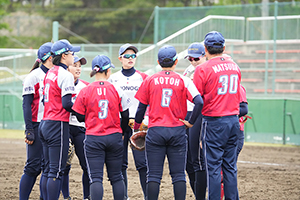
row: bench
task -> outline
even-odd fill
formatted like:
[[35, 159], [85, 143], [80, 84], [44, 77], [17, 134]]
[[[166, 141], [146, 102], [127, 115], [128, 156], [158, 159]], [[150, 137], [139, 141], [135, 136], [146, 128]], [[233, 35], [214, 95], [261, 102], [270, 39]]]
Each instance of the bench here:
[[[292, 50], [276, 50], [276, 53], [300, 53], [300, 50], [296, 49]], [[256, 50], [255, 53], [260, 54], [265, 54], [266, 52], [266, 50]], [[275, 51], [271, 50], [268, 50], [268, 53], [272, 53]]]
[[300, 79], [275, 79], [275, 82], [286, 83], [300, 83]]
[[260, 79], [248, 78], [242, 78], [241, 82], [252, 82], [253, 83], [257, 82], [261, 82], [264, 80]]
[[[267, 61], [264, 59], [239, 59], [238, 58], [237, 63], [264, 63]], [[300, 62], [300, 60], [296, 59], [276, 59], [276, 63], [296, 63]], [[273, 60], [272, 59], [268, 59], [268, 63], [273, 63]]]

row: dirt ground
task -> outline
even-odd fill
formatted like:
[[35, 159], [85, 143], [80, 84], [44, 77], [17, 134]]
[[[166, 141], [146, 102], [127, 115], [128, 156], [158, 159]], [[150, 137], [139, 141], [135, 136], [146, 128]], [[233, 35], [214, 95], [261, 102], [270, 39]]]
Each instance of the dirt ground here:
[[[261, 146], [245, 145], [240, 155], [238, 163], [238, 187], [241, 200], [259, 199], [260, 200], [274, 200], [280, 199], [295, 200], [300, 199], [300, 147], [267, 147]], [[22, 139], [0, 139], [0, 199], [3, 200], [13, 200], [18, 199], [18, 190], [20, 178], [22, 174], [26, 157], [25, 144]], [[130, 200], [142, 200], [142, 192], [139, 183], [138, 175], [134, 165], [131, 153], [129, 153], [129, 167], [128, 171], [129, 193]], [[81, 170], [75, 155], [70, 174], [70, 195], [75, 200], [82, 199]], [[167, 163], [165, 163], [164, 173], [160, 189], [159, 199], [169, 200], [173, 199], [173, 191]], [[113, 199], [112, 194], [111, 185], [106, 179], [104, 182], [104, 199], [107, 200]], [[39, 177], [31, 194], [30, 199], [39, 199]], [[190, 200], [194, 199], [190, 186], [187, 183], [187, 194], [186, 199]]]

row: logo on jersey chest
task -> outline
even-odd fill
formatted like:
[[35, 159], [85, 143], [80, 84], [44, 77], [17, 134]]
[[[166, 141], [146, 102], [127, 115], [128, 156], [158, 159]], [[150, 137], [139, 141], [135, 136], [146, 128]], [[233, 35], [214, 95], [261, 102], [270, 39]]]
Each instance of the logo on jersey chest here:
[[138, 91], [139, 87], [140, 86], [121, 86], [121, 89], [124, 91]]

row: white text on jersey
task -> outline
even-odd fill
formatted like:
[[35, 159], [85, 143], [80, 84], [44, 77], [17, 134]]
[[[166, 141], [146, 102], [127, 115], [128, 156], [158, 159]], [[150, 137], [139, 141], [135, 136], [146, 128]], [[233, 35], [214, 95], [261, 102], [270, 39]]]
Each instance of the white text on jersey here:
[[175, 80], [172, 76], [171, 78], [169, 77], [156, 77], [158, 78], [154, 78], [154, 81], [155, 85], [162, 84], [167, 84], [172, 85], [179, 86], [180, 80], [181, 79], [176, 78]]
[[100, 95], [106, 95], [106, 88], [97, 88], [97, 94]]
[[212, 68], [214, 71], [216, 73], [224, 71], [232, 70], [237, 71], [239, 71], [239, 67], [234, 63], [226, 63], [222, 64], [219, 64], [212, 66]]

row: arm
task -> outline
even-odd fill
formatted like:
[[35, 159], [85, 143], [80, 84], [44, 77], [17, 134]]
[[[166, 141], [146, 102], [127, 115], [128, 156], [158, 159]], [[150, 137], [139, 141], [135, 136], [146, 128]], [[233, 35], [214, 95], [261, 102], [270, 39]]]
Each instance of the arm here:
[[72, 111], [72, 114], [74, 114], [79, 122], [84, 122], [85, 120], [85, 115], [80, 114], [74, 111]]
[[73, 104], [72, 101], [72, 94], [67, 94], [63, 96], [62, 99], [62, 104], [63, 108], [69, 112], [70, 112], [74, 111], [72, 109]]
[[189, 121], [190, 124], [194, 124], [197, 118], [201, 112], [202, 110], [203, 104], [203, 100], [201, 96], [199, 95], [198, 95], [194, 97], [193, 101], [195, 105], [194, 109], [193, 110], [190, 118]]
[[119, 114], [121, 114], [121, 127], [123, 134], [124, 134], [128, 126], [129, 120], [129, 109], [127, 109]]
[[140, 102], [135, 116], [135, 121], [134, 130], [140, 129], [139, 128], [143, 120], [147, 107], [147, 105]]
[[239, 117], [241, 117], [247, 114], [248, 112], [248, 104], [245, 102], [241, 102], [240, 105]]
[[34, 95], [32, 94], [28, 94], [23, 96], [23, 115], [26, 127], [26, 129], [33, 129], [32, 120], [32, 114], [31, 105], [33, 101], [34, 97]]

